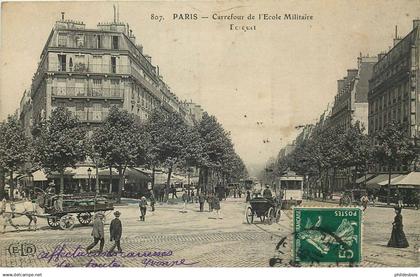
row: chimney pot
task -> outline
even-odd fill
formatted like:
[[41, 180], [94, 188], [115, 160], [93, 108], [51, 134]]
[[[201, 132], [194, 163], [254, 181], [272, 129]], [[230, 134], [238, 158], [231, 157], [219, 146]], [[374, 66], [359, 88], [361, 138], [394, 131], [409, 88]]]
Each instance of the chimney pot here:
[[420, 27], [420, 19], [417, 19], [413, 20], [413, 29], [417, 27]]
[[64, 18], [65, 12], [61, 12], [61, 19], [64, 20]]

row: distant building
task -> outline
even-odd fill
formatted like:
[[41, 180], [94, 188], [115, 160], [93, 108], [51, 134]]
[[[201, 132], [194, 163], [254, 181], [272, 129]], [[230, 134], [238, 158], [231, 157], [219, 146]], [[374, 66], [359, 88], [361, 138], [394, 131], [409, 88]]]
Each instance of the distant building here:
[[33, 115], [32, 106], [31, 91], [29, 90], [25, 90], [20, 102], [20, 104], [18, 118], [22, 126], [24, 126], [25, 135], [28, 137], [32, 136], [31, 135], [31, 131], [33, 124]]
[[337, 81], [337, 94], [335, 97], [330, 119], [332, 124], [344, 127], [346, 130], [358, 120], [365, 127], [367, 133], [368, 125], [368, 82], [372, 75], [373, 67], [377, 61], [377, 57], [364, 57], [362, 56], [358, 58], [358, 69], [351, 69], [347, 70], [347, 76], [342, 79]]
[[378, 61], [373, 70], [372, 78], [369, 83], [369, 92], [368, 96], [369, 106], [369, 134], [373, 135], [384, 128], [387, 123], [393, 121], [398, 121], [402, 123], [407, 123], [407, 134], [413, 138], [419, 136], [420, 113], [419, 96], [420, 74], [419, 76], [420, 34], [420, 20], [413, 20], [413, 30], [407, 35], [401, 39], [396, 35], [393, 48], [386, 53], [382, 53], [378, 55]]
[[143, 53], [143, 47], [136, 43], [136, 39], [128, 25], [120, 22], [114, 17], [114, 22], [108, 23], [99, 23], [96, 29], [86, 29], [84, 23], [65, 19], [62, 12], [62, 18], [55, 23], [41, 54], [38, 68], [33, 78], [30, 94], [25, 93], [23, 102], [31, 104], [31, 108], [21, 109], [21, 119], [27, 129], [33, 124], [37, 124], [41, 119], [48, 118], [55, 107], [66, 107], [77, 118], [83, 123], [98, 124], [104, 120], [112, 106], [116, 106], [126, 110], [142, 121], [146, 120], [154, 109], [159, 107], [166, 111], [171, 111], [180, 113], [187, 123], [192, 124], [193, 120], [188, 109], [170, 89], [159, 74], [159, 67], [152, 64], [152, 58]]

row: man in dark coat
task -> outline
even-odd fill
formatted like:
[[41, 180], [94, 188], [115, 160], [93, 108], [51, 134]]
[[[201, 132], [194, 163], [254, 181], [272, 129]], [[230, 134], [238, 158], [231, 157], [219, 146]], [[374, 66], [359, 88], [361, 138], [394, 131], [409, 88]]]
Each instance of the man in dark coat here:
[[204, 208], [205, 198], [204, 194], [201, 191], [198, 198], [200, 207], [200, 212], [203, 212]]
[[264, 189], [263, 193], [263, 197], [268, 199], [272, 199], [272, 193], [270, 189], [269, 185], [266, 185], [266, 189]]
[[94, 242], [87, 247], [86, 251], [88, 254], [90, 250], [97, 245], [98, 242], [100, 242], [100, 247], [99, 252], [103, 252], [104, 242], [104, 231], [103, 214], [99, 213], [95, 213], [95, 218], [93, 223], [93, 227], [91, 235], [93, 236], [94, 240]]
[[112, 241], [116, 242], [114, 244], [109, 251], [112, 253], [117, 246], [118, 252], [122, 252], [121, 246], [120, 245], [120, 241], [122, 233], [122, 224], [119, 218], [121, 214], [120, 213], [119, 211], [115, 211], [114, 214], [115, 218], [111, 221], [110, 226], [110, 239], [111, 243]]
[[156, 202], [153, 190], [150, 191], [150, 195], [149, 199], [150, 201], [151, 211], [154, 212], [155, 210], [155, 202]]

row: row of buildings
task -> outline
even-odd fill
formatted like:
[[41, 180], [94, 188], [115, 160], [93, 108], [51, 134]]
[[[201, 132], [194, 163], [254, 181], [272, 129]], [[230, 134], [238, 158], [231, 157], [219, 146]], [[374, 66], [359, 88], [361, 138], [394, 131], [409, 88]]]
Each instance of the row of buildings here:
[[[191, 125], [200, 120], [204, 112], [201, 106], [191, 101], [182, 101], [163, 80], [159, 70], [159, 66], [153, 64], [150, 56], [144, 53], [142, 45], [136, 42], [136, 38], [128, 24], [120, 23], [114, 9], [114, 21], [107, 23], [99, 23], [95, 29], [86, 28], [83, 22], [66, 19], [64, 12], [52, 28], [41, 54], [37, 69], [32, 79], [31, 87], [25, 91], [21, 99], [17, 114], [24, 128], [26, 135], [30, 138], [32, 130], [40, 121], [48, 118], [55, 107], [65, 107], [78, 119], [84, 124], [92, 128], [101, 124], [107, 116], [111, 107], [116, 106], [129, 112], [142, 122], [146, 121], [154, 109], [158, 108], [163, 112], [175, 112], [180, 114], [187, 124]], [[95, 166], [89, 158], [74, 169], [69, 169], [70, 173], [65, 176], [65, 192], [72, 192], [83, 187], [89, 187], [91, 176], [87, 177], [86, 169]], [[110, 193], [118, 190], [118, 183], [117, 174], [106, 175], [107, 170], [103, 168], [104, 174], [91, 177], [102, 181], [95, 181], [99, 187], [92, 189], [99, 192], [108, 191], [108, 186]], [[54, 176], [47, 176], [41, 171], [37, 171], [28, 178], [22, 180], [30, 186], [38, 181], [45, 185], [48, 181], [54, 180]], [[137, 175], [147, 175], [145, 169], [140, 172], [132, 169], [134, 186], [151, 180]], [[197, 175], [194, 170], [188, 177], [188, 182]], [[127, 186], [131, 184], [129, 173], [127, 177]], [[155, 178], [155, 183], [166, 181], [166, 179], [158, 182]]]
[[47, 40], [40, 56], [38, 67], [32, 79], [31, 88], [25, 91], [20, 103], [19, 114], [20, 119], [28, 135], [32, 127], [43, 119], [48, 118], [55, 107], [65, 107], [73, 113], [81, 122], [94, 125], [99, 124], [106, 118], [110, 107], [117, 106], [131, 113], [141, 121], [146, 121], [152, 110], [159, 107], [166, 111], [179, 112], [189, 125], [200, 119], [203, 113], [201, 106], [190, 101], [181, 101], [164, 81], [159, 71], [159, 66], [153, 65], [151, 57], [143, 53], [143, 47], [136, 42], [136, 38], [128, 24], [120, 23], [114, 15], [114, 21], [109, 23], [99, 23], [96, 29], [88, 29], [83, 22], [65, 19], [63, 12], [61, 18], [56, 22]]
[[[374, 57], [360, 55], [357, 59], [357, 68], [347, 70], [346, 75], [341, 79], [337, 81], [337, 92], [332, 103], [321, 116], [317, 124], [311, 124], [300, 126], [302, 130], [293, 143], [287, 146], [280, 151], [278, 158], [282, 158], [292, 151], [297, 144], [310, 136], [311, 132], [315, 126], [327, 120], [334, 126], [340, 125], [346, 129], [357, 121], [362, 124], [369, 135], [374, 135], [392, 121], [404, 122], [407, 127], [407, 135], [415, 141], [420, 134], [420, 75], [419, 71], [420, 57], [420, 20], [416, 19], [413, 23], [413, 28], [404, 38], [399, 37], [396, 30], [392, 48]], [[343, 190], [355, 181], [350, 179], [351, 169], [338, 172], [335, 182], [337, 190]], [[386, 172], [386, 168], [374, 168], [375, 173], [381, 173]], [[407, 168], [397, 168], [399, 172], [407, 171]]]

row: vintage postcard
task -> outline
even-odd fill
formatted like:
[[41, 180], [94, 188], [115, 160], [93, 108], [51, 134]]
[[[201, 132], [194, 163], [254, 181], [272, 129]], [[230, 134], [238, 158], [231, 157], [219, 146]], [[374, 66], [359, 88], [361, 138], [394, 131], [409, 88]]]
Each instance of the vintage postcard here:
[[5, 1], [1, 3], [0, 132], [0, 271], [4, 276], [23, 277], [15, 268], [38, 268], [27, 276], [41, 277], [44, 268], [144, 268], [276, 268], [280, 274], [286, 268], [310, 274], [326, 268], [387, 268], [386, 272], [395, 276], [418, 276], [420, 264], [420, 59], [420, 3], [414, 0], [224, 1], [159, 1]]

